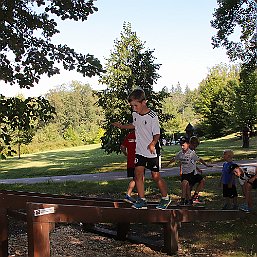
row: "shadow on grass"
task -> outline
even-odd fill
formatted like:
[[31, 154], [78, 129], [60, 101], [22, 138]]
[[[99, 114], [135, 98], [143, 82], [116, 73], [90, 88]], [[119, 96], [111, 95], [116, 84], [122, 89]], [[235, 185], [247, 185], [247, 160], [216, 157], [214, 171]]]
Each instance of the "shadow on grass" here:
[[3, 161], [0, 170], [0, 178], [2, 179], [34, 177], [45, 176], [71, 175], [74, 174], [86, 174], [100, 172], [115, 171], [123, 169], [126, 169], [126, 165], [124, 156], [115, 153], [107, 155], [100, 147], [93, 149], [84, 149], [81, 147], [75, 147], [73, 148], [39, 153], [28, 155], [24, 155], [20, 160], [16, 157]]
[[[200, 145], [196, 148], [197, 155], [204, 159], [206, 161], [211, 162], [224, 161], [222, 156], [225, 149], [230, 149], [234, 151], [234, 159], [237, 160], [256, 158], [256, 151], [257, 137], [252, 137], [250, 140], [250, 148], [242, 148], [242, 140], [238, 139], [235, 135], [230, 135], [222, 138], [202, 141], [201, 140]], [[180, 150], [180, 146], [176, 145], [169, 146], [163, 147], [164, 151], [163, 160], [168, 160], [172, 156], [173, 156]]]

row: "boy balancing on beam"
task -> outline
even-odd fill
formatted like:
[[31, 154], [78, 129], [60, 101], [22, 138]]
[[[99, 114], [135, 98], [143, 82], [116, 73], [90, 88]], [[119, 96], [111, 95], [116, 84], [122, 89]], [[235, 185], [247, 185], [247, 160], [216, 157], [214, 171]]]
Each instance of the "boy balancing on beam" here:
[[114, 122], [113, 125], [121, 129], [135, 129], [136, 137], [136, 147], [135, 170], [135, 178], [136, 186], [139, 198], [132, 206], [133, 208], [140, 209], [147, 209], [147, 204], [145, 196], [144, 183], [144, 172], [145, 168], [151, 169], [151, 174], [153, 179], [156, 183], [161, 193], [162, 197], [159, 203], [156, 208], [163, 210], [167, 208], [170, 204], [171, 200], [168, 194], [167, 184], [160, 175], [159, 158], [155, 146], [158, 142], [160, 138], [160, 127], [158, 118], [155, 112], [147, 107], [147, 102], [144, 91], [141, 89], [136, 89], [128, 96], [128, 101], [133, 110], [132, 116], [133, 118], [133, 123], [124, 125], [118, 122]]

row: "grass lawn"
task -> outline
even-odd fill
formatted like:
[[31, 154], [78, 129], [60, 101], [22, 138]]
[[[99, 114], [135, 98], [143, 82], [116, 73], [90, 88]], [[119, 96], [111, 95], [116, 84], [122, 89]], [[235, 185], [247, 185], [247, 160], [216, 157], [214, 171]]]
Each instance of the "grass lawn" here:
[[[20, 159], [13, 157], [1, 161], [0, 172], [0, 179], [20, 178], [46, 176], [52, 176], [78, 174], [84, 174], [100, 172], [118, 171], [122, 171], [126, 170], [126, 158], [121, 154], [112, 153], [108, 155], [100, 147], [100, 145], [88, 145], [84, 146], [49, 151], [30, 154], [22, 155]], [[197, 150], [198, 155], [208, 162], [213, 162], [222, 161], [222, 154], [223, 150], [229, 148], [234, 150], [235, 154], [235, 160], [257, 158], [257, 151], [256, 147], [257, 143], [257, 137], [250, 138], [250, 146], [247, 150], [242, 148], [242, 140], [239, 140], [234, 134], [220, 139], [202, 141]], [[167, 146], [163, 147], [162, 158], [164, 164], [168, 159], [181, 149], [179, 145], [174, 146]]]

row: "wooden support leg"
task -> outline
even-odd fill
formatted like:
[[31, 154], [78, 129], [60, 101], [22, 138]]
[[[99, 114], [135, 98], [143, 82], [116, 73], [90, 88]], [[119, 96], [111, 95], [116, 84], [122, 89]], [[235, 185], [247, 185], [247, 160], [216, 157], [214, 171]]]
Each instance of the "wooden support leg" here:
[[50, 257], [50, 237], [49, 235], [52, 228], [52, 226], [47, 220], [44, 222], [40, 222], [40, 220], [35, 220], [34, 213], [34, 211], [31, 205], [33, 205], [31, 203], [27, 203], [27, 226], [28, 232], [27, 230], [28, 238], [28, 257]]
[[164, 247], [166, 252], [170, 255], [176, 254], [178, 250], [178, 229], [179, 223], [172, 221], [173, 222], [165, 223], [164, 226]]
[[51, 227], [49, 223], [37, 222], [32, 222], [29, 224], [28, 222], [28, 247], [29, 257], [50, 257], [50, 243], [49, 234]]
[[125, 241], [129, 230], [130, 228], [130, 223], [118, 223], [117, 226], [117, 239], [123, 241]]
[[2, 208], [0, 210], [0, 257], [8, 257], [8, 225], [7, 210]]

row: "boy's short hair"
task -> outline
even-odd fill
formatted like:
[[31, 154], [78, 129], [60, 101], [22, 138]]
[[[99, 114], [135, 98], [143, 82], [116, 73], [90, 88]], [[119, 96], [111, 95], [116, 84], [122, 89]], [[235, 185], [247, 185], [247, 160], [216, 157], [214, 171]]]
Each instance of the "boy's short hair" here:
[[191, 144], [195, 144], [199, 145], [200, 143], [199, 139], [195, 136], [192, 136], [189, 141], [190, 141]]
[[187, 143], [189, 144], [189, 138], [184, 136], [180, 137], [179, 141], [180, 145], [184, 145], [182, 144]]
[[128, 102], [130, 102], [134, 100], [136, 100], [140, 102], [143, 102], [141, 101], [146, 100], [145, 94], [144, 90], [143, 90], [140, 88], [133, 90], [130, 94], [128, 98]]
[[234, 163], [230, 165], [228, 169], [230, 174], [231, 173], [235, 170], [233, 169], [235, 169], [239, 167], [239, 165], [235, 163]]
[[232, 157], [234, 156], [234, 154], [233, 150], [229, 149], [227, 149], [223, 151], [223, 154], [228, 153], [226, 154], [230, 154], [228, 155]]

